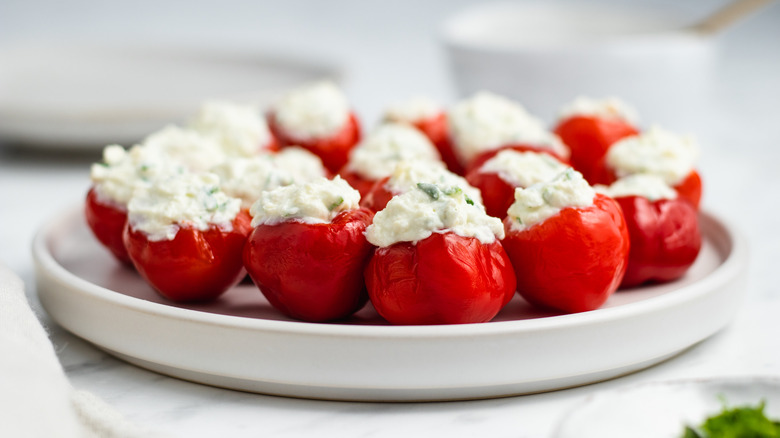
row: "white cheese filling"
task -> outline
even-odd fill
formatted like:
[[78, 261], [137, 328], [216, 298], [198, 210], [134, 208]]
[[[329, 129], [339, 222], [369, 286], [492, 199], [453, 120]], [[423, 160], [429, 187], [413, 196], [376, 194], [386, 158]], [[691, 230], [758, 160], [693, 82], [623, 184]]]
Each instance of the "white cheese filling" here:
[[193, 172], [205, 172], [215, 165], [224, 161], [227, 157], [217, 139], [210, 135], [205, 135], [195, 130], [171, 125], [148, 136], [142, 143], [142, 146], [182, 164], [189, 170]]
[[274, 112], [275, 120], [284, 131], [294, 138], [301, 140], [306, 140], [316, 138], [326, 138], [336, 134], [347, 122], [350, 112], [349, 104], [345, 95], [331, 82], [323, 81], [303, 86], [293, 90], [286, 95], [275, 105]]
[[260, 196], [262, 192], [297, 183], [304, 183], [325, 176], [326, 172], [320, 159], [315, 155], [300, 148], [287, 148], [277, 153], [266, 153], [252, 157], [230, 159], [212, 168], [212, 172], [220, 177], [220, 186], [227, 195], [241, 199], [243, 208], [249, 208]]
[[480, 190], [470, 185], [465, 178], [449, 171], [443, 163], [439, 162], [409, 161], [401, 161], [397, 165], [384, 186], [388, 191], [394, 194], [402, 194], [417, 188], [417, 183], [424, 183], [433, 184], [443, 187], [460, 187], [468, 197], [482, 206], [483, 202]]
[[219, 101], [211, 101], [203, 104], [198, 113], [189, 125], [192, 129], [202, 134], [214, 137], [228, 156], [237, 157], [248, 157], [256, 155], [270, 143], [272, 138], [270, 131], [260, 109], [252, 105], [244, 105], [235, 103]]
[[438, 116], [444, 112], [443, 108], [435, 101], [427, 97], [419, 96], [403, 101], [397, 102], [389, 106], [385, 112], [384, 116], [384, 120], [393, 122], [406, 123], [412, 124], [424, 120], [430, 119]]
[[451, 232], [464, 237], [474, 237], [484, 244], [490, 244], [504, 237], [504, 231], [501, 220], [487, 215], [483, 207], [469, 198], [462, 189], [456, 186], [442, 186], [426, 183], [418, 183], [416, 188], [391, 199], [385, 209], [376, 214], [372, 224], [366, 229], [366, 235], [369, 242], [378, 247], [386, 247], [398, 242], [410, 242], [415, 243], [437, 233]]
[[139, 187], [147, 186], [154, 180], [169, 174], [184, 173], [184, 167], [164, 158], [150, 150], [140, 146], [135, 146], [129, 150], [125, 150], [121, 145], [108, 145], [103, 150], [103, 162], [91, 165], [90, 177], [98, 199], [102, 202], [116, 205], [124, 208], [130, 200], [135, 190]]
[[665, 182], [660, 176], [651, 174], [635, 174], [620, 179], [616, 181], [609, 186], [598, 185], [593, 188], [598, 192], [614, 198], [633, 196], [640, 196], [652, 201], [664, 199], [676, 199], [678, 195], [676, 191]]
[[478, 173], [493, 173], [510, 185], [516, 187], [528, 187], [536, 183], [549, 181], [562, 172], [568, 167], [547, 154], [532, 152], [520, 152], [513, 150], [503, 150], [487, 161], [480, 168]]
[[270, 191], [263, 192], [250, 209], [253, 227], [265, 224], [272, 225], [291, 220], [307, 223], [329, 223], [342, 211], [351, 210], [359, 208], [360, 193], [337, 175], [334, 179], [330, 180], [323, 177], [304, 184], [296, 184], [278, 188]]
[[615, 97], [609, 97], [601, 99], [597, 99], [584, 96], [579, 96], [573, 101], [563, 106], [559, 112], [559, 121], [578, 116], [586, 116], [609, 120], [620, 120], [625, 122], [634, 126], [639, 122], [638, 112], [631, 106], [620, 99]]
[[639, 173], [650, 173], [660, 176], [667, 184], [674, 186], [687, 177], [694, 168], [698, 157], [698, 147], [694, 139], [689, 136], [681, 136], [668, 131], [657, 126], [653, 126], [647, 132], [620, 140], [609, 149], [606, 158], [606, 163], [615, 173], [618, 178]]
[[455, 150], [461, 162], [466, 164], [483, 152], [512, 144], [524, 144], [552, 150], [563, 157], [568, 157], [569, 153], [568, 149], [557, 136], [548, 131], [541, 120], [531, 115], [519, 104], [508, 99], [488, 92], [481, 92], [457, 104], [448, 114], [449, 128]]
[[550, 181], [538, 183], [526, 188], [516, 188], [515, 193], [515, 201], [509, 208], [507, 213], [511, 221], [511, 229], [519, 231], [523, 230], [556, 215], [562, 210], [569, 207], [585, 207], [593, 204], [596, 193], [579, 172], [569, 168]]
[[198, 230], [204, 231], [214, 226], [227, 230], [232, 230], [232, 222], [240, 210], [241, 200], [229, 197], [219, 189], [219, 177], [210, 173], [187, 173], [159, 179], [148, 186], [137, 189], [128, 206], [128, 223], [134, 230], [146, 233], [150, 241], [173, 240], [181, 227], [191, 227]]
[[399, 161], [406, 160], [440, 161], [440, 155], [435, 147], [426, 136], [416, 129], [408, 125], [397, 123], [387, 123], [380, 126], [373, 131], [351, 151], [347, 169], [368, 180], [377, 180], [390, 175]]

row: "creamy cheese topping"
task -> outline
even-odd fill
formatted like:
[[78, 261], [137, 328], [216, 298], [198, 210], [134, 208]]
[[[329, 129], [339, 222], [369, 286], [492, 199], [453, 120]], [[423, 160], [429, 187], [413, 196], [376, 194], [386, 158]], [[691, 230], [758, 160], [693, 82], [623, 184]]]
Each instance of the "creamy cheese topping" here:
[[252, 226], [267, 224], [271, 225], [290, 220], [294, 220], [306, 223], [328, 223], [342, 211], [358, 209], [361, 194], [337, 175], [334, 179], [330, 180], [323, 177], [304, 184], [296, 184], [279, 188], [262, 193], [258, 199], [251, 207], [250, 213], [253, 217]]
[[440, 161], [440, 155], [435, 147], [426, 136], [416, 129], [408, 125], [397, 123], [387, 123], [380, 126], [372, 132], [351, 151], [347, 169], [368, 180], [378, 180], [391, 174], [399, 161], [406, 160]]
[[633, 196], [640, 196], [652, 201], [663, 199], [676, 199], [678, 195], [676, 191], [667, 184], [660, 176], [651, 174], [635, 174], [620, 179], [616, 181], [609, 186], [598, 185], [593, 188], [598, 192], [614, 198]]
[[581, 96], [564, 106], [559, 113], [559, 120], [563, 120], [577, 116], [585, 116], [594, 117], [602, 119], [615, 119], [623, 121], [635, 126], [639, 120], [638, 113], [634, 108], [618, 98], [614, 97], [609, 97], [601, 99], [597, 99]]
[[448, 118], [450, 131], [456, 151], [462, 163], [467, 164], [480, 153], [510, 144], [525, 144], [550, 149], [565, 158], [570, 152], [557, 136], [548, 131], [541, 120], [531, 115], [519, 104], [508, 99], [488, 92], [480, 92], [471, 98], [458, 103], [449, 113]]
[[259, 109], [254, 106], [218, 101], [211, 101], [202, 105], [197, 115], [189, 124], [192, 129], [202, 134], [212, 136], [220, 143], [225, 153], [229, 156], [249, 157], [257, 154], [271, 142], [271, 134], [266, 122]]
[[475, 188], [468, 183], [465, 178], [449, 171], [443, 163], [439, 162], [409, 161], [401, 161], [396, 166], [393, 172], [384, 186], [387, 190], [394, 194], [402, 194], [417, 188], [417, 183], [424, 183], [433, 184], [443, 187], [460, 187], [468, 197], [478, 204], [482, 205], [483, 201], [479, 189]]
[[443, 112], [443, 108], [435, 101], [427, 97], [415, 97], [407, 100], [395, 103], [388, 107], [383, 118], [388, 121], [406, 123], [413, 123], [435, 117], [439, 115]]
[[663, 178], [666, 183], [673, 186], [682, 181], [693, 170], [698, 158], [698, 146], [691, 136], [681, 136], [668, 131], [657, 126], [653, 126], [647, 132], [620, 140], [609, 149], [606, 159], [607, 164], [615, 173], [618, 178], [638, 173], [650, 173], [658, 175]]
[[368, 241], [376, 246], [386, 247], [398, 242], [417, 242], [431, 236], [433, 232], [440, 233], [452, 232], [463, 237], [475, 237], [486, 245], [504, 237], [504, 232], [501, 220], [487, 215], [483, 207], [469, 198], [462, 189], [456, 186], [442, 186], [419, 182], [416, 188], [391, 199], [385, 209], [376, 214], [372, 224], [365, 230]]
[[550, 181], [538, 183], [526, 188], [516, 188], [515, 193], [515, 201], [508, 210], [508, 215], [511, 219], [511, 228], [520, 231], [557, 214], [566, 207], [584, 207], [592, 205], [596, 193], [579, 172], [569, 168]]
[[348, 119], [350, 111], [349, 104], [345, 95], [332, 82], [324, 81], [308, 85], [292, 90], [277, 103], [274, 110], [276, 122], [292, 137], [302, 140], [328, 137], [334, 135], [344, 126]]
[[326, 172], [319, 157], [299, 148], [287, 148], [277, 153], [267, 153], [247, 158], [236, 158], [230, 159], [212, 168], [212, 172], [220, 177], [220, 186], [227, 195], [241, 199], [243, 208], [249, 208], [260, 196], [262, 192], [297, 183], [304, 183], [325, 176]]
[[226, 155], [217, 139], [210, 135], [206, 135], [194, 130], [171, 125], [148, 136], [141, 145], [182, 164], [189, 170], [193, 172], [205, 172], [216, 164], [222, 162], [226, 159]]
[[180, 228], [186, 226], [204, 231], [214, 226], [227, 230], [232, 230], [232, 222], [240, 210], [241, 200], [228, 196], [219, 189], [219, 177], [210, 173], [186, 173], [159, 179], [147, 186], [137, 190], [128, 205], [128, 222], [132, 229], [145, 232], [151, 241], [172, 240]]
[[494, 173], [510, 185], [517, 187], [528, 187], [536, 183], [550, 181], [568, 167], [547, 154], [532, 152], [520, 152], [513, 150], [503, 150], [487, 161], [481, 166], [478, 172], [483, 173]]
[[135, 146], [128, 151], [118, 145], [108, 145], [103, 150], [103, 161], [92, 165], [90, 175], [98, 198], [103, 202], [125, 207], [138, 187], [146, 186], [152, 181], [164, 175], [184, 172], [184, 167], [164, 159], [159, 155], [150, 150], [140, 146]]

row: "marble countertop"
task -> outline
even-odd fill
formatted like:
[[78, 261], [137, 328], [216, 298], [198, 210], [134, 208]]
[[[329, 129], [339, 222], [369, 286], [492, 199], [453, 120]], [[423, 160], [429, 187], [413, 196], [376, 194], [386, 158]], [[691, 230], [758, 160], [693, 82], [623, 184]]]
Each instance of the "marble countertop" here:
[[[776, 335], [780, 329], [780, 292], [774, 278], [780, 254], [780, 235], [778, 231], [780, 176], [775, 167], [780, 158], [780, 9], [775, 5], [718, 38], [719, 54], [716, 98], [711, 109], [697, 116], [697, 135], [702, 145], [701, 171], [705, 181], [703, 208], [729, 218], [750, 241], [750, 262], [747, 299], [732, 323], [707, 340], [650, 369], [602, 383], [542, 394], [486, 400], [438, 403], [351, 403], [293, 399], [218, 389], [162, 376], [122, 362], [59, 328], [45, 315], [36, 299], [30, 243], [37, 228], [55, 214], [81, 202], [88, 187], [88, 167], [99, 155], [73, 155], [40, 151], [0, 143], [0, 260], [24, 278], [33, 307], [49, 330], [64, 369], [75, 387], [92, 391], [136, 423], [180, 437], [329, 436], [356, 437], [435, 436], [547, 437], [565, 412], [595, 392], [643, 382], [710, 376], [780, 375], [780, 351]], [[229, 2], [239, 13], [197, 2], [176, 26], [167, 26], [178, 10], [173, 3], [142, 1], [109, 7], [97, 1], [80, 2], [80, 6], [36, 15], [36, 7], [28, 2], [4, 2], [0, 7], [0, 40], [7, 42], [66, 37], [82, 41], [97, 37], [120, 40], [136, 37], [190, 43], [206, 40], [219, 45], [258, 45], [266, 48], [278, 43], [299, 53], [329, 53], [342, 60], [349, 75], [347, 89], [358, 111], [371, 121], [385, 103], [397, 97], [424, 93], [448, 103], [456, 97], [434, 30], [435, 24], [455, 6], [441, 2], [402, 2], [376, 10], [366, 2], [338, 2], [345, 12], [341, 14], [314, 2], [287, 2], [283, 5], [240, 6], [238, 2]], [[312, 13], [302, 22], [296, 21], [296, 8], [308, 6]], [[723, 3], [702, 1], [687, 6], [692, 12], [696, 6], [709, 10]], [[144, 15], [142, 6], [157, 8], [154, 16]], [[79, 21], [80, 16], [93, 16], [97, 21], [86, 24]], [[222, 26], [206, 26], [209, 20], [223, 21]], [[409, 26], [409, 32], [396, 31], [401, 26]]]

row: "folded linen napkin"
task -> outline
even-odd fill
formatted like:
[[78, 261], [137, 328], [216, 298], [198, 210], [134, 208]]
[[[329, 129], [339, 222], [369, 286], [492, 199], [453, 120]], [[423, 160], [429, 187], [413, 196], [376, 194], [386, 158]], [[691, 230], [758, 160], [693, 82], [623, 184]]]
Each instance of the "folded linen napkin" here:
[[68, 381], [45, 331], [29, 306], [24, 293], [24, 285], [21, 279], [4, 266], [0, 265], [0, 419], [0, 437], [30, 438], [47, 437], [76, 438], [146, 438], [158, 435], [142, 430], [123, 418], [120, 414], [97, 397], [87, 392], [74, 390]]

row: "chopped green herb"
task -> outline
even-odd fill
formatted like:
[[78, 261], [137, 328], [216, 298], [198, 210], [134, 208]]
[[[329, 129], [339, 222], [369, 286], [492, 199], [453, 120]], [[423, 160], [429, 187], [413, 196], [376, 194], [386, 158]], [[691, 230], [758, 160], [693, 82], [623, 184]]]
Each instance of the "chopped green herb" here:
[[425, 183], [417, 183], [417, 187], [424, 192], [430, 197], [434, 200], [438, 200], [440, 196], [439, 194], [440, 192], [437, 186], [433, 184]]
[[474, 202], [470, 197], [466, 196], [465, 199], [466, 203], [473, 206], [474, 205], [476, 204]]
[[719, 414], [709, 417], [698, 427], [686, 426], [682, 438], [780, 438], [780, 422], [771, 420], [764, 414], [765, 401], [762, 401], [755, 407], [747, 405], [730, 408], [724, 405], [723, 409]]
[[209, 195], [211, 195], [216, 194], [219, 190], [220, 189], [216, 186], [215, 186], [213, 187], [212, 187], [207, 191]]
[[443, 193], [448, 196], [454, 196], [462, 192], [462, 188], [455, 186], [451, 186], [444, 189], [443, 188]]
[[338, 207], [344, 202], [344, 198], [340, 196], [339, 195], [338, 199], [329, 206], [329, 211], [332, 211]]

